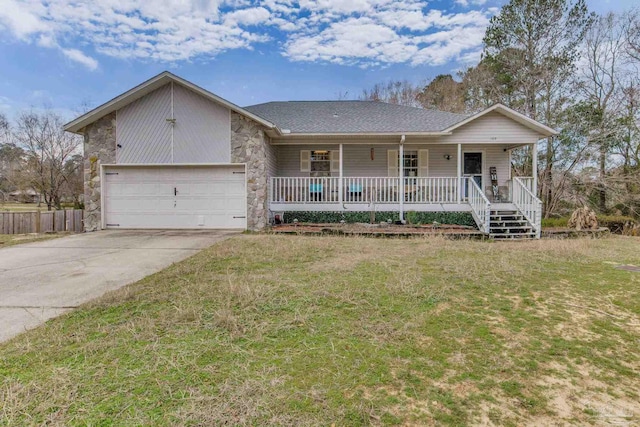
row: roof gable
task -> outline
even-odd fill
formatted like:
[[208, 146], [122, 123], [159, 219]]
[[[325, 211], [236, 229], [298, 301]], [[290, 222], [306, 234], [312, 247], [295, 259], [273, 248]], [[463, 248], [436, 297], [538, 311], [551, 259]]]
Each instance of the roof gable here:
[[535, 131], [546, 137], [559, 134], [557, 131], [520, 113], [501, 104], [496, 104], [455, 124], [444, 130], [448, 132], [453, 132], [457, 129], [473, 121], [483, 117], [490, 113], [494, 112], [499, 113], [530, 129]]
[[204, 97], [209, 100], [224, 106], [261, 124], [270, 129], [277, 129], [274, 124], [202, 88], [167, 71], [165, 71], [122, 94], [88, 112], [65, 125], [64, 130], [75, 133], [82, 133], [83, 128], [108, 114], [124, 107], [165, 85], [172, 82], [180, 85]]

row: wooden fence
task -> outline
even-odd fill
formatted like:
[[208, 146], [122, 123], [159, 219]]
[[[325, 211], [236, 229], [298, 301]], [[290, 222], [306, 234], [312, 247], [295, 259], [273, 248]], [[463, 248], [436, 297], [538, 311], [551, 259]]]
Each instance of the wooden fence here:
[[0, 234], [22, 234], [31, 233], [62, 232], [66, 231], [73, 232], [83, 232], [83, 210], [64, 209], [66, 210], [43, 211], [23, 212], [0, 212]]

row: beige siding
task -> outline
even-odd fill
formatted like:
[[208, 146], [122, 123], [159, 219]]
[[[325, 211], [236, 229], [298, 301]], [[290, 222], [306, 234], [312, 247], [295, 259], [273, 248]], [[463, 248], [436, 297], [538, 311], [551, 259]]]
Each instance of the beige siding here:
[[171, 90], [170, 85], [165, 85], [117, 111], [116, 116], [116, 141], [119, 146], [116, 152], [116, 161], [121, 164], [134, 163], [171, 163], [171, 124], [166, 122], [166, 118], [171, 118]]
[[278, 169], [277, 156], [277, 147], [270, 144], [270, 139], [265, 136], [266, 144], [266, 163], [267, 177], [273, 177], [277, 176]]
[[[398, 150], [398, 145], [345, 145], [343, 147], [343, 173], [345, 177], [374, 177], [387, 176], [387, 150]], [[429, 149], [429, 176], [438, 177], [450, 177], [457, 176], [457, 145], [451, 144], [422, 144], [418, 145], [406, 144], [405, 150]], [[484, 144], [464, 144], [462, 148], [463, 152], [472, 152], [481, 151], [484, 155], [484, 187], [490, 186], [489, 168], [493, 166], [497, 168], [499, 182], [502, 186], [509, 178], [509, 152], [504, 150], [509, 146], [505, 144], [494, 145]], [[300, 150], [311, 150], [315, 149], [338, 150], [338, 145], [318, 144], [320, 145], [276, 146], [277, 158], [277, 170], [275, 176], [293, 177], [298, 176], [308, 176], [308, 172], [300, 172]], [[371, 159], [371, 148], [374, 148], [374, 160]], [[451, 156], [448, 161], [445, 156]]]
[[230, 113], [229, 109], [213, 102], [194, 92], [174, 83], [174, 114], [176, 121], [174, 128], [174, 163], [230, 163]]
[[301, 172], [300, 167], [300, 150], [338, 150], [338, 146], [329, 144], [321, 144], [317, 145], [293, 146], [276, 146], [277, 152], [277, 172], [276, 176], [288, 177], [305, 176], [309, 176], [309, 172]]
[[532, 143], [540, 139], [544, 138], [544, 136], [525, 126], [497, 112], [491, 112], [453, 131], [451, 136], [442, 137], [438, 142], [445, 143], [504, 143], [509, 144]]
[[[123, 164], [130, 163], [140, 164], [163, 163], [226, 163], [230, 161], [230, 114], [229, 110], [177, 84], [167, 84], [117, 111], [117, 142], [120, 146], [117, 152], [117, 163]], [[172, 103], [175, 122], [174, 127], [166, 120], [171, 118]]]

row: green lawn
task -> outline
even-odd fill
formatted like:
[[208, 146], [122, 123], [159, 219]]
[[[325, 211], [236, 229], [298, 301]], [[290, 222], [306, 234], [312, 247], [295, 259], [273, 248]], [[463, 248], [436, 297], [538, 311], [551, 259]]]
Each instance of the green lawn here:
[[243, 235], [217, 245], [179, 264], [98, 300], [0, 346], [0, 424], [145, 425], [575, 425], [640, 422], [640, 273], [618, 270], [616, 264], [640, 264], [640, 239], [616, 237], [594, 240], [508, 242], [450, 241], [438, 238], [404, 240], [260, 235]]

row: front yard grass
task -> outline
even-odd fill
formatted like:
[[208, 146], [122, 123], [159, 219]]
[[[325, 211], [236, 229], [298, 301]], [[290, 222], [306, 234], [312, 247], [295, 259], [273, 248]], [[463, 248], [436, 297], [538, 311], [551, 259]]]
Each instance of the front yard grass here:
[[435, 238], [401, 240], [265, 235], [243, 235], [214, 246], [159, 273], [88, 304], [0, 346], [0, 424], [145, 425], [573, 425], [617, 423], [634, 424], [640, 422], [640, 273], [615, 269], [618, 264], [640, 265], [640, 239], [617, 237], [593, 240], [507, 242], [453, 241]]

